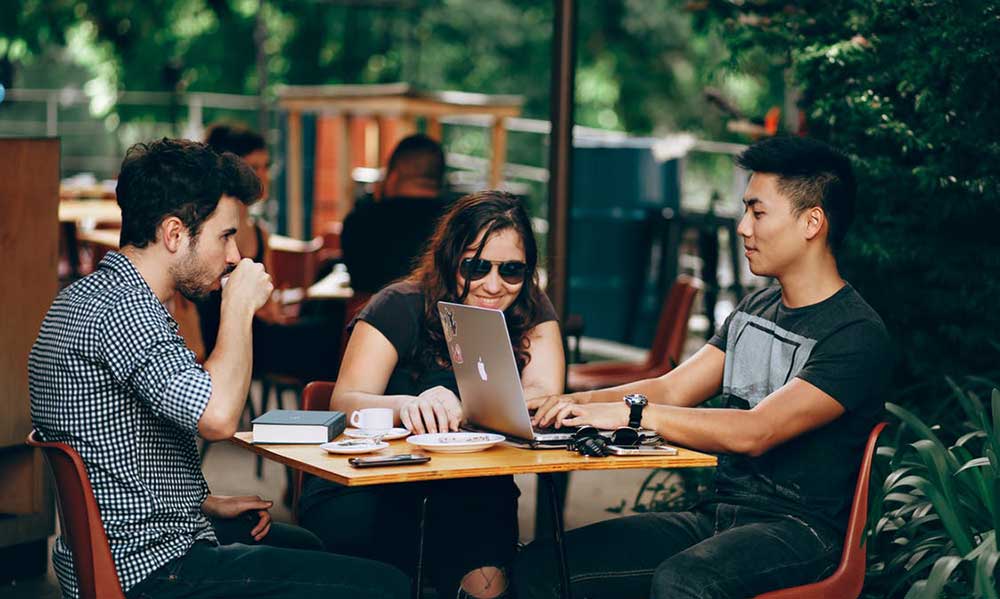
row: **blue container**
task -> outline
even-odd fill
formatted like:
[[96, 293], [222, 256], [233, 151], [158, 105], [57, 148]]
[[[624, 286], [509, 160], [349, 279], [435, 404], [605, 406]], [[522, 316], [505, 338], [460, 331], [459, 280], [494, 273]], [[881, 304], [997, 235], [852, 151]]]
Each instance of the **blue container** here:
[[653, 138], [631, 138], [617, 142], [592, 142], [577, 140], [573, 150], [573, 192], [570, 212], [568, 313], [581, 315], [584, 319], [586, 336], [599, 338], [648, 347], [654, 334], [661, 301], [650, 281], [650, 256], [656, 218], [663, 208], [679, 209], [680, 197], [679, 159], [659, 163], [652, 154]]

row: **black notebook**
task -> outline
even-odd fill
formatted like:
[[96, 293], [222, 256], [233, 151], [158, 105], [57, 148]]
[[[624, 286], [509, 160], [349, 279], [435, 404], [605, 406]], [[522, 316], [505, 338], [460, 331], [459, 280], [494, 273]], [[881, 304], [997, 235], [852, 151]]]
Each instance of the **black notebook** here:
[[253, 443], [284, 443], [319, 444], [329, 442], [343, 432], [346, 426], [346, 419], [344, 413], [337, 411], [312, 411], [279, 409], [270, 411], [253, 420]]

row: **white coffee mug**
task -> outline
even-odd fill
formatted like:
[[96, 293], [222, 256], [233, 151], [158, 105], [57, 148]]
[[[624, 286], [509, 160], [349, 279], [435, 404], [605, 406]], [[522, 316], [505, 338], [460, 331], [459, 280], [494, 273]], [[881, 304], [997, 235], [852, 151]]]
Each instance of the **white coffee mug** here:
[[367, 431], [387, 431], [393, 427], [393, 410], [388, 408], [365, 408], [352, 413], [350, 420], [351, 424], [355, 427]]

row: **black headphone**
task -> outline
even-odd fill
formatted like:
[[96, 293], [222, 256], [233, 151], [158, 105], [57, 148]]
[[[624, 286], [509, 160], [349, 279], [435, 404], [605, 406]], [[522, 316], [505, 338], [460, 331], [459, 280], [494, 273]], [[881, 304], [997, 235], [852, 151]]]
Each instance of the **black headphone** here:
[[609, 440], [602, 436], [596, 428], [591, 426], [587, 426], [579, 429], [568, 446], [568, 450], [578, 452], [582, 455], [590, 457], [607, 457], [609, 454], [607, 447]]

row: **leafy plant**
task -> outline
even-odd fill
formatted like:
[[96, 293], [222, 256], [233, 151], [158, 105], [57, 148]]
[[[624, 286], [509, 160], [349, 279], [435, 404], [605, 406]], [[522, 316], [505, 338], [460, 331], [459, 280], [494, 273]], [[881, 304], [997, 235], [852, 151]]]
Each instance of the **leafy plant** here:
[[[670, 511], [683, 511], [692, 507], [711, 485], [713, 472], [711, 468], [683, 468], [681, 469], [653, 469], [642, 483], [629, 509], [635, 513]], [[626, 503], [623, 499], [620, 505], [608, 508], [607, 512], [622, 513], [626, 508]]]
[[[1000, 102], [995, 101], [1000, 93], [1000, 3], [978, 0], [833, 0], [814, 2], [708, 0], [702, 3], [726, 33], [724, 38], [740, 63], [766, 50], [792, 78], [809, 134], [844, 149], [854, 157], [859, 185], [858, 213], [843, 255], [837, 260], [844, 274], [883, 318], [900, 349], [898, 381], [939, 382], [942, 374], [985, 371], [996, 366], [994, 356], [982, 351], [1000, 326], [1000, 312], [993, 309], [1000, 289], [1000, 259], [991, 228], [1000, 213]], [[933, 385], [907, 397], [907, 408], [918, 410], [925, 419], [940, 397]]]
[[966, 424], [949, 446], [941, 439], [946, 433], [939, 428], [929, 426], [909, 411], [890, 402], [886, 409], [902, 422], [893, 445], [879, 447], [878, 454], [890, 470], [880, 490], [875, 490], [869, 522], [876, 522], [869, 552], [869, 595], [896, 597], [905, 592], [905, 599], [920, 599], [942, 597], [978, 597], [998, 599], [996, 570], [1000, 557], [996, 536], [1000, 524], [1000, 390], [992, 389], [991, 410], [977, 393], [948, 379], [952, 397], [966, 414]]

